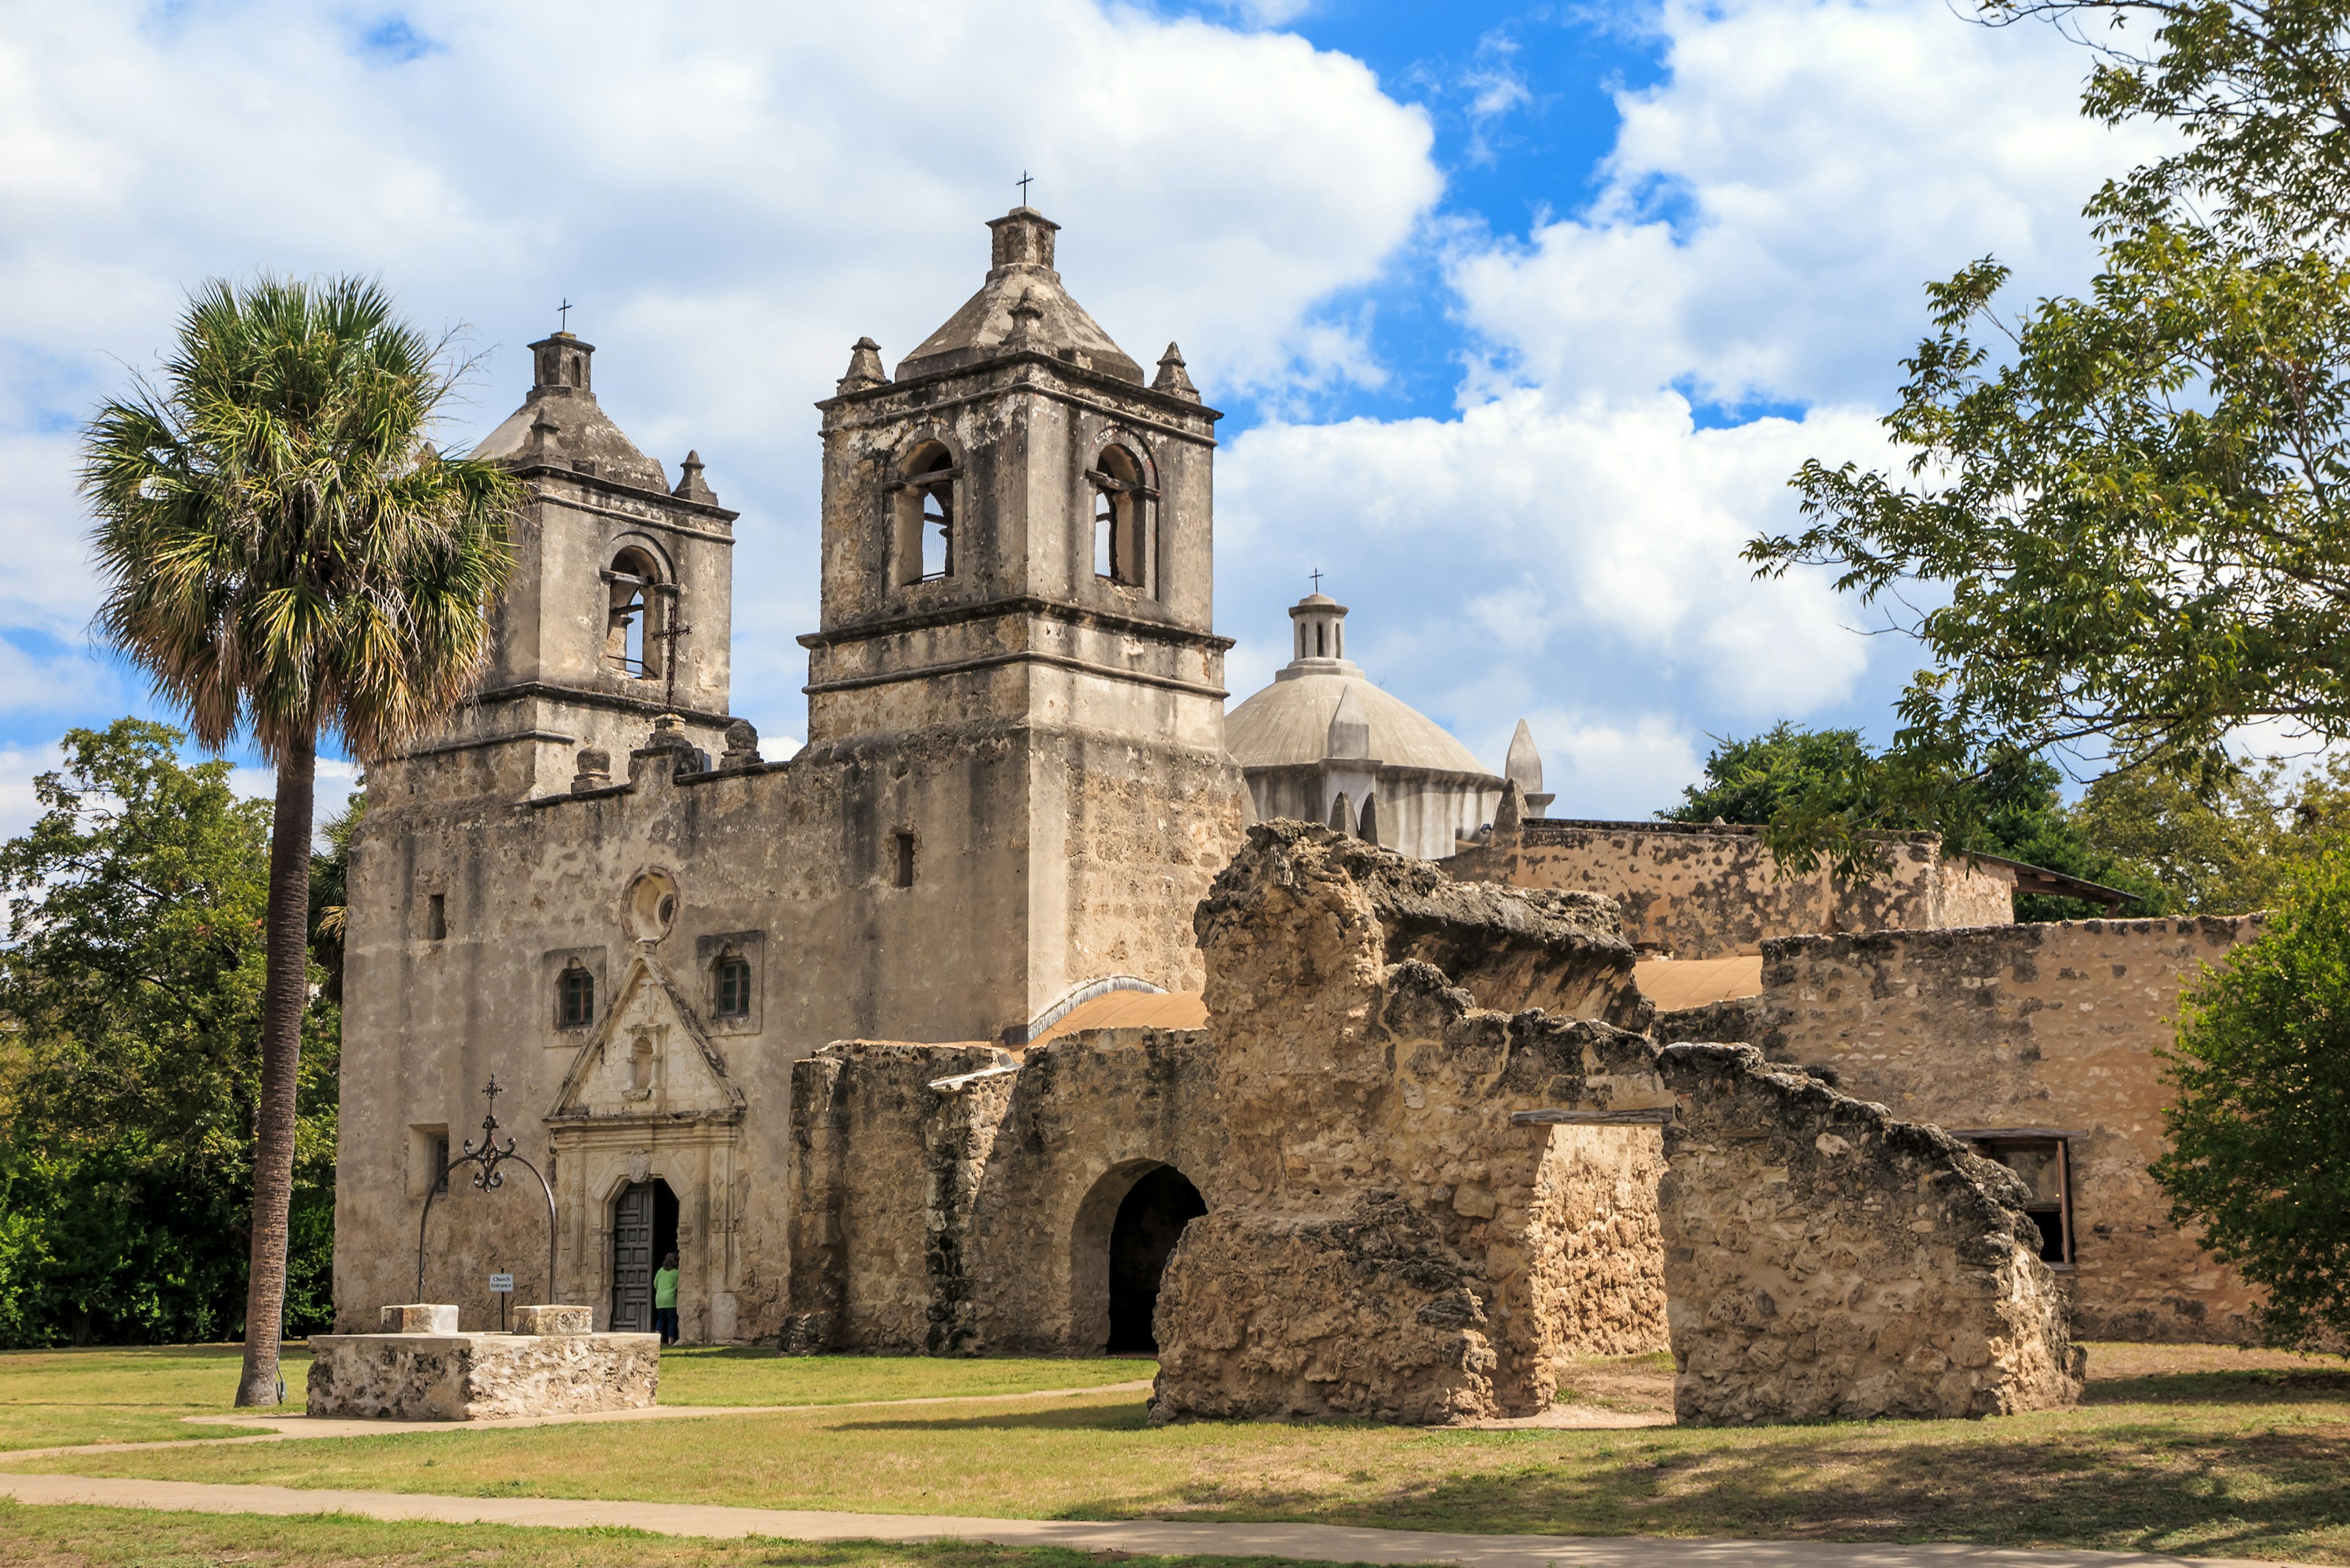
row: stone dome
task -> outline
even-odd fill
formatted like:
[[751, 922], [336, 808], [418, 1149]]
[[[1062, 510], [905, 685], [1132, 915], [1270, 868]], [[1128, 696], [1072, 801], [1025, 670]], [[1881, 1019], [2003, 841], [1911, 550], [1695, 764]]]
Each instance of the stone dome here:
[[[1296, 657], [1276, 674], [1274, 683], [1228, 711], [1225, 722], [1225, 749], [1244, 768], [1316, 763], [1332, 756], [1365, 755], [1384, 766], [1495, 777], [1490, 768], [1438, 723], [1369, 680], [1357, 665], [1343, 657], [1345, 607], [1316, 592], [1292, 607]], [[1333, 723], [1349, 695], [1357, 710], [1347, 717], [1367, 725], [1367, 753], [1348, 744], [1344, 752], [1334, 751]]]

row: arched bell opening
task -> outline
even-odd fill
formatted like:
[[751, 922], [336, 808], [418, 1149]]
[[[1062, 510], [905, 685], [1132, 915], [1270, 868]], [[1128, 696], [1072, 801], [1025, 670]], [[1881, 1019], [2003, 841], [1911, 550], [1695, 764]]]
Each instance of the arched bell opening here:
[[610, 1329], [614, 1332], [651, 1332], [653, 1327], [653, 1275], [664, 1257], [678, 1249], [679, 1201], [667, 1181], [657, 1178], [627, 1185], [613, 1199], [612, 1222]]
[[1206, 1212], [1206, 1205], [1195, 1185], [1175, 1168], [1155, 1160], [1124, 1161], [1103, 1176], [1081, 1205], [1072, 1240], [1073, 1301], [1070, 1347], [1079, 1354], [1153, 1354], [1157, 1349], [1152, 1320], [1166, 1264], [1187, 1223]]

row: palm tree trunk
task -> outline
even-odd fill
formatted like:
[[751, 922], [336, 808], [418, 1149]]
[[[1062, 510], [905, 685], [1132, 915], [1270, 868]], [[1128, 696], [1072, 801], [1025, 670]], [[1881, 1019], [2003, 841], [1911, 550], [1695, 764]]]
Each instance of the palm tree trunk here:
[[278, 764], [271, 852], [262, 1035], [262, 1075], [255, 1129], [250, 1263], [243, 1367], [234, 1404], [242, 1407], [276, 1402], [295, 1137], [301, 1027], [308, 999], [307, 914], [314, 813], [315, 738], [307, 735], [287, 747]]

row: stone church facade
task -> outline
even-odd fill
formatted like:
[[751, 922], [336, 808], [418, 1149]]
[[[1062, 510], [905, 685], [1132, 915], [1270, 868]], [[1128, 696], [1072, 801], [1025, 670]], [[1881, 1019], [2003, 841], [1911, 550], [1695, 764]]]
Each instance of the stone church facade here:
[[[732, 524], [691, 459], [675, 486], [595, 406], [589, 346], [560, 334], [537, 345], [530, 399], [484, 446], [514, 464], [534, 493], [515, 590], [501, 609], [495, 667], [451, 733], [370, 771], [369, 815], [354, 846], [336, 1251], [339, 1318], [355, 1323], [414, 1291], [416, 1216], [436, 1150], [462, 1146], [494, 1073], [503, 1120], [530, 1144], [542, 1126], [558, 1196], [558, 1297], [612, 1311], [616, 1296], [614, 1207], [632, 1186], [662, 1185], [687, 1274], [680, 1306], [690, 1338], [773, 1337], [785, 1303], [790, 1064], [836, 1038], [1010, 1041], [1069, 995], [1104, 983], [1198, 992], [1190, 913], [1239, 841], [1246, 789], [1222, 745], [1223, 639], [1212, 631], [1211, 472], [1214, 422], [1171, 348], [1150, 382], [1058, 285], [1052, 223], [1024, 208], [993, 223], [993, 258], [983, 290], [889, 377], [865, 345], [823, 413], [822, 624], [809, 636], [809, 741], [790, 762], [768, 761], [727, 710]], [[528, 1274], [546, 1221], [512, 1195], [436, 1206], [425, 1291], [480, 1311], [493, 1268]], [[1097, 572], [1097, 533], [1112, 537], [1113, 570]]]
[[[1214, 421], [1172, 345], [1148, 376], [1062, 288], [1055, 224], [1025, 207], [995, 221], [983, 286], [890, 373], [866, 339], [822, 413], [821, 624], [808, 635], [807, 742], [773, 762], [728, 706], [733, 522], [690, 453], [673, 483], [596, 405], [590, 346], [561, 332], [536, 345], [528, 398], [478, 449], [514, 466], [533, 497], [489, 679], [444, 734], [375, 768], [351, 861], [336, 1251], [338, 1324], [418, 1296], [418, 1220], [434, 1174], [478, 1123], [493, 1074], [502, 1125], [552, 1180], [556, 1277], [536, 1192], [455, 1193], [433, 1205], [421, 1297], [494, 1319], [487, 1276], [512, 1272], [522, 1298], [592, 1304], [598, 1326], [640, 1326], [659, 1256], [678, 1251], [686, 1339], [935, 1353], [1159, 1348], [1162, 1415], [1348, 1412], [1419, 1420], [1538, 1408], [1557, 1355], [1674, 1347], [1690, 1419], [2022, 1408], [2069, 1398], [2068, 1321], [2137, 1338], [2235, 1337], [2252, 1298], [2169, 1223], [2143, 1168], [2158, 1144], [2160, 1022], [2181, 981], [2251, 933], [2251, 921], [2012, 926], [2007, 900], [2034, 872], [1905, 842], [1878, 888], [1778, 879], [1744, 828], [1551, 821], [1529, 734], [1496, 774], [1346, 659], [1343, 606], [1316, 593], [1294, 609], [1292, 665], [1228, 718], [1211, 599]], [[1803, 1224], [1842, 1237], [1841, 1274], [1722, 1241]], [[1887, 1311], [1834, 1323], [1828, 1288], [1950, 1304], [1930, 1324]], [[1887, 1194], [1923, 1181], [1950, 1199], [1914, 1223], [1888, 1228]], [[1741, 1319], [1758, 1294], [1791, 1304], [1776, 1325]]]

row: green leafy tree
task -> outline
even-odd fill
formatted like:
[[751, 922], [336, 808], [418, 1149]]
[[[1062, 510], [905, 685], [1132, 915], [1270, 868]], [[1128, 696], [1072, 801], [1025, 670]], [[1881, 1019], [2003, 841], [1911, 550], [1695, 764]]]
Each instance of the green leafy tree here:
[[[1834, 568], [1841, 587], [1872, 601], [1930, 606], [1904, 617], [1932, 661], [1905, 692], [1887, 790], [1929, 819], [1950, 805], [1951, 787], [2021, 755], [2062, 754], [2087, 773], [2141, 768], [2170, 773], [2211, 797], [2239, 770], [2230, 736], [2247, 722], [2277, 720], [2327, 742], [2350, 735], [2350, 516], [2341, 489], [2350, 471], [2350, 274], [2342, 254], [2350, 192], [2350, 0], [2274, 7], [2177, 0], [1989, 0], [1989, 19], [2048, 18], [2071, 25], [2102, 50], [2084, 108], [2106, 122], [2153, 117], [2183, 131], [2180, 150], [2106, 184], [2088, 208], [2103, 244], [2103, 266], [2086, 297], [2046, 299], [2013, 314], [1996, 307], [2008, 273], [1989, 258], [1929, 288], [1935, 331], [1904, 364], [1909, 376], [1886, 427], [1910, 455], [1902, 473], [1808, 462], [1796, 477], [1807, 525], [1796, 535], [1754, 539], [1746, 553], [1766, 575], [1803, 562]], [[1789, 825], [1786, 842], [1845, 859], [1836, 822]]]
[[2172, 1148], [2151, 1168], [2173, 1202], [2174, 1219], [2201, 1225], [2203, 1245], [2269, 1294], [2261, 1316], [2264, 1336], [2274, 1345], [2320, 1349], [2350, 1342], [2350, 846], [2337, 841], [2295, 867], [2265, 932], [2183, 996], [2179, 1033], [2166, 1072], [2178, 1097], [2164, 1117]]
[[394, 752], [469, 693], [489, 653], [489, 613], [509, 574], [516, 482], [494, 464], [440, 457], [425, 439], [455, 375], [438, 348], [400, 319], [379, 286], [352, 277], [316, 284], [264, 277], [245, 286], [211, 282], [192, 296], [159, 384], [104, 404], [84, 431], [83, 487], [97, 518], [92, 549], [109, 590], [96, 624], [187, 717], [197, 741], [215, 752], [244, 735], [277, 770], [269, 880], [244, 1357], [237, 1404], [274, 1401], [297, 1144], [301, 1030], [307, 1003], [314, 767], [320, 740], [337, 738], [363, 762]]
[[[177, 760], [178, 731], [126, 719], [101, 732], [69, 732], [64, 765], [35, 781], [42, 815], [26, 835], [0, 846], [0, 886], [9, 898], [9, 942], [0, 950], [0, 1344], [217, 1339], [244, 1326], [245, 1259], [220, 1242], [248, 1233], [255, 1117], [258, 1103], [270, 806], [234, 795], [225, 762], [185, 767]], [[311, 1009], [299, 1100], [288, 1317], [300, 1328], [327, 1323], [331, 1247], [336, 1017], [323, 1007]]]
[[[1939, 813], [1929, 814], [1902, 794], [1893, 776], [1902, 759], [1874, 752], [1856, 729], [1808, 729], [1783, 722], [1758, 736], [1718, 742], [1706, 762], [1704, 782], [1684, 788], [1682, 804], [1658, 815], [1669, 820], [1765, 825], [1765, 840], [1791, 844], [1782, 859], [1794, 869], [1810, 870], [1821, 862], [1815, 845], [1833, 841], [1846, 851], [1835, 868], [1846, 878], [1868, 876], [1882, 865], [1876, 849], [1884, 836], [1938, 830], [1952, 853], [1994, 854], [2131, 891], [2141, 912], [2159, 910], [2168, 904], [2166, 889], [2144, 869], [2087, 838], [2061, 798], [2057, 771], [2040, 758], [2022, 757], [1969, 779], [1941, 782], [1947, 795]], [[2042, 895], [2021, 895], [2016, 901], [2017, 919], [2068, 919], [2104, 913], [2103, 906]]]

